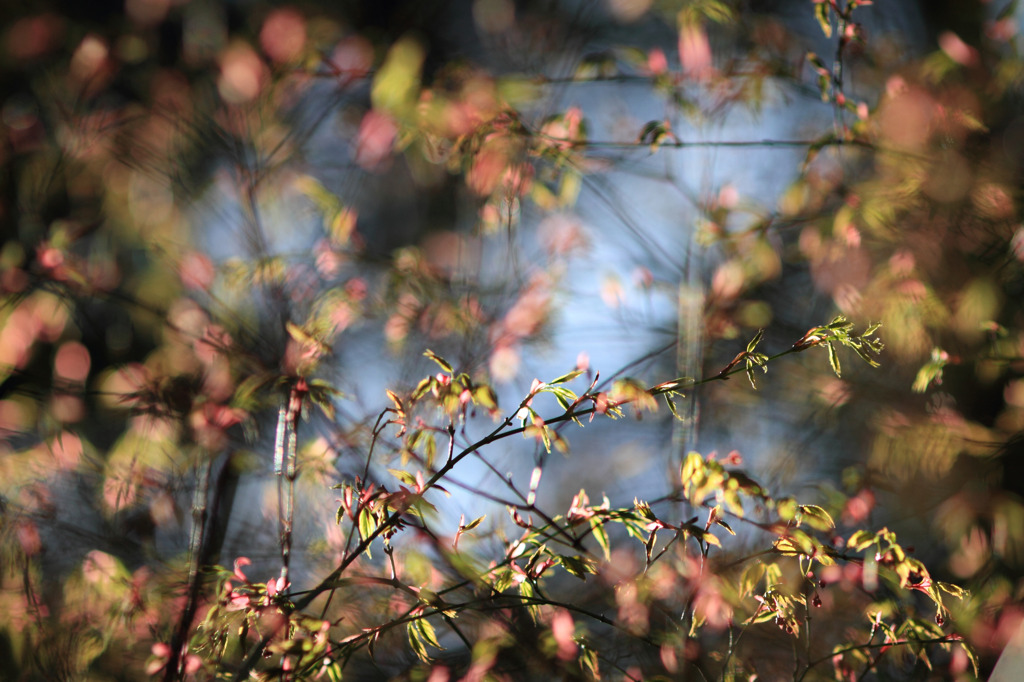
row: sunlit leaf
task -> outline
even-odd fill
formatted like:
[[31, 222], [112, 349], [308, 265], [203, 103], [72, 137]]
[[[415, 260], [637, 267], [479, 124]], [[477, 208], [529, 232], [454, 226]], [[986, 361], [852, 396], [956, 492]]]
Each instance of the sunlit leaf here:
[[534, 587], [528, 580], [524, 580], [519, 583], [519, 593], [527, 601], [526, 610], [535, 624], [540, 616], [540, 609], [538, 605], [532, 602], [532, 599], [535, 595]]
[[732, 527], [727, 522], [720, 518], [716, 518], [714, 523], [722, 527], [731, 535], [735, 536], [736, 534]]
[[416, 479], [414, 475], [409, 472], [403, 470], [388, 468], [387, 471], [400, 480], [404, 484], [411, 487], [416, 487]]
[[555, 385], [570, 382], [584, 373], [584, 370], [577, 369], [561, 376], [548, 382], [549, 385]]
[[461, 527], [461, 530], [466, 531], [472, 530], [478, 526], [486, 517], [486, 514], [476, 518]]
[[961, 587], [951, 583], [940, 581], [936, 581], [936, 584], [939, 589], [962, 600], [970, 596], [970, 592], [967, 590]]
[[559, 555], [559, 561], [566, 571], [572, 575], [582, 580], [586, 580], [586, 574], [589, 573], [593, 574], [597, 572], [592, 560], [576, 555]]
[[638, 141], [643, 144], [649, 145], [651, 153], [655, 152], [665, 140], [671, 136], [670, 130], [666, 122], [662, 121], [650, 121], [644, 125], [638, 137]]
[[753, 353], [763, 338], [764, 333], [764, 329], [759, 329], [758, 331], [748, 344], [745, 350], [749, 353]]
[[826, 345], [828, 352], [830, 365], [837, 377], [841, 377], [841, 368], [837, 353], [833, 342], [827, 340]]
[[582, 187], [582, 177], [578, 172], [572, 171], [565, 171], [562, 176], [558, 196], [559, 205], [564, 208], [572, 207], [576, 202]]
[[817, 530], [828, 531], [835, 529], [835, 523], [831, 516], [826, 510], [819, 506], [815, 505], [800, 505], [798, 521], [807, 525]]
[[757, 586], [765, 575], [765, 564], [760, 561], [750, 561], [741, 575], [739, 583], [739, 596], [744, 597], [752, 594]]
[[371, 98], [374, 107], [400, 115], [409, 114], [419, 94], [421, 68], [425, 58], [424, 50], [417, 40], [411, 37], [404, 37], [391, 46], [383, 63], [373, 79]]
[[958, 643], [963, 649], [967, 656], [972, 666], [972, 669], [975, 676], [979, 676], [979, 662], [977, 654], [971, 646], [966, 642], [961, 640]]
[[867, 530], [857, 530], [848, 540], [847, 545], [856, 551], [862, 551], [876, 542], [876, 536]]
[[[367, 507], [363, 507], [360, 511], [358, 517], [358, 530], [361, 538], [364, 541], [371, 537], [376, 529], [376, 522], [373, 515]], [[367, 553], [369, 557], [369, 546], [367, 546]]]
[[589, 520], [594, 538], [602, 549], [606, 560], [610, 560], [611, 556], [611, 551], [609, 538], [607, 532], [604, 527], [604, 521], [598, 516], [592, 516]]
[[443, 649], [437, 639], [434, 627], [426, 618], [420, 618], [413, 621], [422, 636], [424, 642], [438, 649]]
[[932, 350], [930, 361], [921, 367], [916, 376], [912, 386], [912, 390], [917, 393], [924, 393], [931, 384], [942, 385], [944, 367], [949, 363], [949, 355], [945, 351], [937, 347]]
[[813, 6], [814, 8], [814, 14], [822, 31], [826, 37], [831, 37], [832, 33], [832, 28], [830, 18], [831, 5], [827, 2], [815, 2]]
[[430, 662], [430, 656], [428, 655], [422, 633], [417, 624], [420, 620], [415, 620], [408, 623], [406, 628], [409, 643], [417, 658], [425, 662]]
[[488, 385], [481, 385], [473, 389], [472, 393], [475, 402], [489, 409], [494, 409], [498, 407], [497, 397], [493, 389]]
[[700, 539], [705, 543], [710, 546], [712, 545], [716, 547], [721, 548], [722, 546], [721, 541], [715, 536], [709, 532], [702, 532], [700, 535]]
[[437, 364], [446, 372], [451, 373], [454, 371], [451, 365], [445, 360], [429, 349], [423, 353], [423, 355]]

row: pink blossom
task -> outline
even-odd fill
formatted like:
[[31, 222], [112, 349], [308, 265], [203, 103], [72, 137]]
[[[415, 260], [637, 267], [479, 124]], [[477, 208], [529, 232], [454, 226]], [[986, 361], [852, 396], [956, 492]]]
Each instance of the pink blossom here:
[[381, 170], [385, 164], [391, 157], [393, 146], [398, 130], [397, 126], [388, 115], [376, 110], [370, 110], [364, 115], [358, 132], [355, 159], [357, 164], [367, 170], [374, 171]]
[[297, 59], [301, 55], [306, 43], [306, 21], [299, 12], [292, 8], [287, 7], [274, 10], [267, 17], [261, 29], [259, 36], [260, 43], [263, 50], [272, 60], [279, 63], [290, 62]]
[[681, 27], [679, 32], [678, 47], [681, 62], [684, 74], [692, 79], [700, 81], [709, 79], [713, 72], [712, 55], [709, 40], [703, 26], [688, 24]]
[[963, 66], [972, 66], [978, 63], [979, 59], [977, 50], [963, 42], [961, 38], [951, 31], [944, 31], [938, 38], [939, 45], [943, 52], [955, 62]]
[[647, 66], [648, 70], [655, 76], [665, 74], [668, 70], [668, 64], [666, 56], [664, 52], [661, 48], [654, 48], [648, 53]]
[[252, 561], [247, 557], [242, 556], [235, 559], [234, 564], [234, 575], [240, 580], [248, 584], [248, 579], [241, 570], [242, 567], [251, 565]]
[[552, 634], [558, 647], [557, 656], [560, 659], [566, 661], [571, 660], [575, 657], [578, 647], [574, 640], [575, 626], [572, 616], [566, 609], [557, 609], [552, 619], [551, 624]]

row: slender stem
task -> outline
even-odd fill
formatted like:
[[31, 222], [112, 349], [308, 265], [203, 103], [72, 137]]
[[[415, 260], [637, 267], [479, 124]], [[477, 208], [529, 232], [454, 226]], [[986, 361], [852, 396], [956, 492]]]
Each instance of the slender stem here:
[[[809, 661], [807, 667], [797, 679], [797, 682], [801, 682], [813, 668], [821, 664], [832, 660], [836, 657], [852, 651], [865, 650], [887, 649], [896, 646], [942, 644], [953, 644], [959, 641], [951, 637], [937, 637], [928, 639], [903, 639], [874, 643], [869, 642], [864, 644], [852, 645], [837, 649], [828, 655]], [[876, 658], [869, 670], [874, 667], [879, 659]]]
[[843, 54], [847, 39], [845, 35], [848, 22], [847, 12], [843, 6], [843, 0], [835, 0], [834, 6], [837, 17], [837, 42], [832, 71], [834, 126], [835, 138], [840, 139], [845, 139], [844, 108], [838, 101], [843, 94]]
[[[421, 495], [439, 484], [462, 460], [486, 446], [498, 441], [524, 432], [526, 427], [510, 428], [518, 413], [528, 405], [535, 394], [531, 394], [522, 401], [516, 410], [504, 418], [501, 423], [480, 439], [466, 446], [455, 455], [454, 446], [450, 441], [449, 455], [445, 464], [432, 474], [419, 491]], [[336, 588], [340, 578], [351, 564], [366, 551], [375, 540], [401, 520], [403, 512], [395, 510], [391, 512], [374, 530], [361, 539], [354, 548], [347, 549], [345, 555], [336, 567], [312, 589], [304, 593], [294, 604], [296, 610], [304, 609], [321, 594]], [[659, 384], [647, 390], [650, 395], [658, 395], [686, 390], [714, 381], [727, 380], [731, 375], [746, 371], [744, 367], [733, 366], [711, 376], [700, 379], [682, 378]], [[244, 681], [276, 632], [267, 632], [243, 662], [234, 679], [238, 682]], [[597, 407], [579, 409], [579, 404], [588, 399], [596, 403], [597, 395], [587, 393], [580, 397], [573, 406], [562, 414], [544, 421], [546, 425], [568, 421], [597, 412]], [[765, 364], [803, 349], [795, 346], [767, 358]], [[627, 400], [614, 404], [615, 408], [632, 401]]]
[[196, 486], [193, 494], [192, 515], [192, 524], [189, 555], [189, 570], [185, 605], [171, 640], [169, 657], [164, 669], [164, 682], [173, 682], [183, 673], [182, 666], [184, 662], [182, 649], [185, 644], [198, 601], [200, 583], [199, 570], [203, 560], [203, 546], [206, 535], [206, 524], [208, 517], [207, 504], [209, 485], [213, 464], [212, 460], [208, 460], [196, 469]]
[[290, 561], [293, 538], [293, 528], [295, 508], [295, 483], [297, 475], [297, 430], [305, 389], [304, 382], [300, 380], [290, 388], [288, 397], [279, 410], [274, 460], [278, 483], [278, 506], [280, 541], [282, 563], [280, 577], [282, 588], [289, 584]]
[[279, 407], [274, 450], [274, 472], [277, 479], [277, 496], [279, 535], [279, 540], [282, 562], [281, 576], [287, 576], [288, 555], [287, 542], [286, 538], [290, 535], [290, 529], [287, 522], [288, 515], [286, 499], [288, 495], [284, 474], [286, 454], [286, 445], [288, 441], [289, 422], [287, 407], [289, 402], [285, 398]]

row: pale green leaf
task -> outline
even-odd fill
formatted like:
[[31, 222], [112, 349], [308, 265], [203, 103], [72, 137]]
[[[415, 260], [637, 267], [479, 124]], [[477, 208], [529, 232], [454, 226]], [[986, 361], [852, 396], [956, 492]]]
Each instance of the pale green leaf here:
[[610, 544], [609, 537], [605, 528], [603, 519], [597, 516], [592, 516], [589, 520], [592, 530], [594, 538], [602, 549], [606, 560], [610, 560]]
[[829, 513], [821, 507], [816, 505], [801, 505], [799, 508], [800, 513], [799, 522], [804, 523], [814, 529], [824, 531], [828, 531], [835, 528], [835, 522]]
[[445, 372], [452, 373], [454, 368], [445, 360], [429, 349], [422, 354], [426, 357], [430, 359], [440, 366]]

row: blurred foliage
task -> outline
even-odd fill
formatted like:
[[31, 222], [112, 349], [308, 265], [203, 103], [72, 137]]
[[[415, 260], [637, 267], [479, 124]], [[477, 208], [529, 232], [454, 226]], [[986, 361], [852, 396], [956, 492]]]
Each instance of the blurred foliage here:
[[[692, 668], [709, 677], [785, 676], [973, 679], [975, 651], [984, 674], [1020, 626], [1024, 567], [1024, 231], [1017, 211], [1023, 145], [1018, 4], [942, 3], [932, 8], [923, 53], [879, 30], [892, 7], [856, 0], [798, 3], [800, 20], [751, 2], [610, 0], [586, 10], [560, 2], [226, 4], [130, 0], [123, 4], [20, 3], [0, 9], [0, 604], [0, 663], [6, 679], [228, 679], [257, 668], [264, 679], [342, 675], [342, 668], [402, 679], [683, 675]], [[782, 195], [761, 203], [731, 183], [693, 193], [693, 247], [707, 258], [696, 322], [706, 368], [652, 388], [631, 376], [597, 377], [581, 356], [573, 373], [533, 386], [515, 410], [499, 409], [499, 392], [548, 341], [562, 310], [579, 302], [571, 263], [596, 247], [578, 215], [598, 179], [642, 159], [685, 153], [697, 144], [687, 133], [744, 111], [762, 116], [784, 96], [824, 111], [805, 140], [729, 140], [720, 146], [805, 151], [803, 162], [775, 171], [793, 180]], [[744, 405], [745, 381], [718, 381], [743, 371], [751, 383], [784, 354], [793, 394], [825, 404], [857, 456], [806, 504], [767, 490], [741, 469], [742, 458], [685, 453], [665, 467], [666, 492], [594, 505], [581, 489], [566, 511], [550, 512], [536, 500], [551, 452], [569, 452], [568, 422], [649, 413], [708, 382], [709, 400]], [[606, 125], [587, 104], [566, 104], [565, 91], [594, 86], [648, 90], [663, 100], [664, 118]], [[477, 449], [519, 433], [535, 449], [528, 481], [497, 470]], [[636, 289], [676, 307], [689, 274], [657, 270], [655, 254], [636, 271]], [[453, 488], [510, 510], [510, 519], [449, 520], [439, 511]], [[317, 586], [299, 585], [292, 549], [303, 511], [332, 488], [337, 516], [303, 531], [302, 566]], [[503, 487], [473, 486], [448, 474], [463, 459], [478, 459]], [[600, 292], [606, 317], [623, 307], [625, 285], [608, 276]], [[270, 546], [263, 583], [246, 577], [244, 552]], [[386, 395], [367, 379], [375, 364], [403, 368]], [[840, 364], [855, 352], [873, 366], [881, 348], [872, 321], [886, 341], [883, 372]], [[834, 373], [801, 364], [824, 348]], [[757, 350], [789, 332], [794, 343], [774, 352]]]

